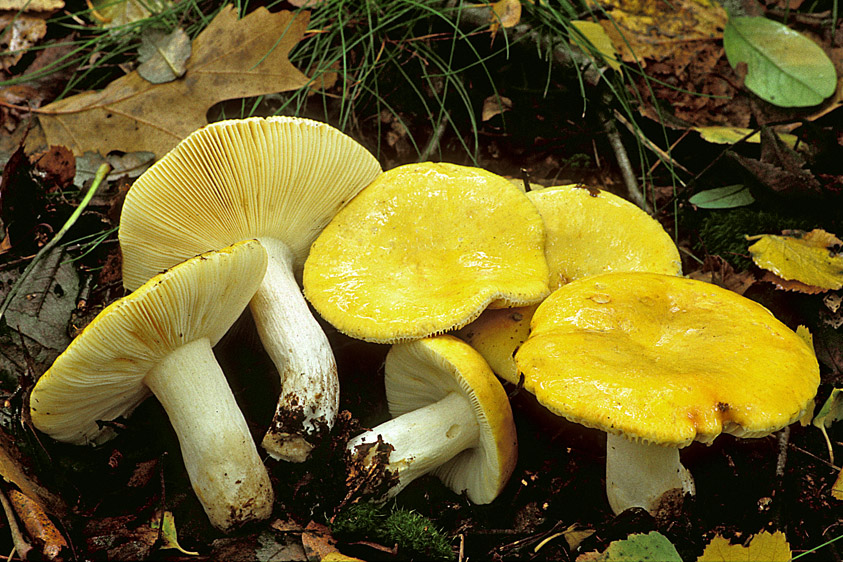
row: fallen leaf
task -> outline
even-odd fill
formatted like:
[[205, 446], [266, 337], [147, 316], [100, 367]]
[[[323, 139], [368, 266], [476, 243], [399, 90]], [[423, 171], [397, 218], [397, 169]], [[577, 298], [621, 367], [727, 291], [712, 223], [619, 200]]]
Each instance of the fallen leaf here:
[[690, 273], [687, 277], [711, 283], [730, 290], [738, 294], [743, 295], [749, 287], [753, 285], [756, 281], [754, 276], [751, 272], [747, 271], [736, 272], [733, 266], [721, 257], [713, 255], [710, 255], [705, 258], [702, 268]]
[[[749, 138], [743, 138], [752, 133], [753, 129], [739, 127], [725, 126], [707, 126], [703, 127], [693, 127], [692, 129], [700, 133], [701, 137], [708, 142], [716, 144], [734, 144], [743, 139], [743, 142], [757, 144], [761, 142], [760, 131], [755, 131]], [[779, 139], [792, 149], [795, 149], [798, 140], [797, 136], [787, 133], [778, 133]]]
[[[621, 69], [621, 63], [616, 59], [617, 53], [611, 39], [602, 26], [598, 23], [593, 21], [579, 20], [574, 20], [569, 23], [577, 29], [584, 39], [589, 42], [595, 51], [601, 56], [603, 61], [611, 68], [617, 71]], [[576, 44], [581, 41], [574, 38], [572, 33], [571, 43]], [[588, 51], [585, 47], [583, 50]]]
[[483, 103], [481, 117], [481, 121], [488, 121], [493, 117], [511, 109], [513, 104], [511, 99], [501, 96], [494, 95], [486, 98]]
[[165, 0], [92, 0], [92, 14], [95, 20], [102, 24], [106, 28], [113, 28], [130, 24], [162, 12], [172, 4]]
[[45, 36], [47, 29], [46, 20], [42, 17], [29, 15], [25, 13], [0, 13], [0, 63], [0, 70], [7, 70], [19, 62], [28, 49], [38, 43]]
[[28, 460], [21, 454], [14, 441], [4, 430], [0, 428], [0, 475], [5, 481], [13, 483], [20, 490], [30, 498], [36, 498], [45, 509], [60, 518], [66, 514], [67, 508], [63, 500], [36, 480], [32, 467], [28, 465]]
[[784, 533], [778, 531], [772, 534], [766, 531], [762, 531], [751, 539], [748, 547], [730, 544], [728, 540], [718, 535], [707, 545], [702, 555], [696, 561], [698, 562], [789, 562], [791, 558], [791, 550]]
[[832, 487], [831, 493], [832, 497], [839, 500], [843, 500], [843, 469], [838, 474], [838, 475]]
[[832, 443], [827, 433], [827, 429], [835, 421], [843, 419], [843, 389], [839, 388], [834, 388], [823, 405], [814, 417], [811, 423], [821, 431], [824, 437], [826, 442], [831, 463], [834, 464], [834, 457]]
[[634, 534], [623, 540], [613, 541], [603, 553], [587, 553], [579, 556], [575, 561], [579, 562], [618, 562], [652, 560], [657, 560], [661, 562], [683, 562], [673, 544], [663, 535], [655, 530], [647, 534]]
[[[5, 319], [8, 327], [27, 338], [26, 343], [36, 362], [51, 361], [70, 344], [67, 327], [72, 311], [76, 308], [76, 296], [79, 290], [79, 280], [73, 262], [69, 261], [62, 247], [58, 245], [38, 262], [6, 310]], [[17, 277], [17, 272], [13, 270], [0, 271], [0, 280], [4, 288], [9, 288]]]
[[841, 251], [843, 244], [835, 235], [818, 229], [805, 233], [801, 232], [789, 233], [781, 236], [771, 235], [751, 236], [746, 239], [756, 241], [749, 249], [753, 260], [759, 267], [771, 271], [783, 279], [794, 280], [823, 289], [840, 289], [843, 285], [843, 255]]
[[307, 524], [302, 535], [302, 544], [308, 559], [313, 562], [318, 562], [325, 558], [329, 553], [339, 552], [335, 545], [336, 541], [331, 534], [329, 528], [312, 521]]
[[737, 17], [729, 19], [724, 32], [723, 41], [728, 60], [733, 68], [743, 63], [747, 67], [744, 86], [764, 100], [781, 107], [804, 107], [817, 105], [834, 93], [837, 82], [836, 71], [832, 62], [821, 47], [805, 36], [776, 21], [761, 17]]
[[29, 535], [39, 547], [46, 560], [58, 560], [61, 556], [63, 550], [68, 548], [68, 544], [56, 526], [50, 519], [42, 506], [35, 500], [17, 490], [8, 490], [8, 498], [18, 516], [21, 520]]
[[658, 60], [689, 49], [689, 44], [701, 41], [710, 41], [720, 38], [727, 21], [727, 14], [719, 4], [711, 0], [683, 0], [667, 3], [657, 0], [611, 0], [600, 3], [607, 11], [611, 19], [600, 22], [612, 40], [615, 47], [625, 61], [646, 64], [645, 59], [654, 59]]
[[151, 152], [141, 152], [125, 154], [109, 153], [107, 157], [102, 157], [99, 153], [87, 152], [85, 154], [76, 158], [76, 173], [73, 180], [74, 185], [81, 187], [88, 181], [94, 178], [100, 166], [107, 162], [111, 167], [111, 171], [106, 177], [104, 181], [109, 182], [115, 181], [121, 177], [136, 178], [155, 162], [155, 155]]
[[835, 293], [830, 293], [823, 298], [824, 303], [830, 312], [837, 313], [841, 306], [841, 303], [843, 303], [843, 296], [839, 294]]
[[752, 204], [755, 200], [747, 187], [741, 184], [727, 186], [701, 191], [689, 198], [689, 203], [697, 207], [705, 209], [725, 209], [738, 207]]
[[22, 11], [33, 12], [51, 12], [63, 8], [64, 4], [64, 0], [0, 0], [0, 11], [11, 11], [18, 12]]
[[155, 529], [160, 529], [160, 549], [175, 549], [187, 555], [198, 555], [198, 552], [188, 551], [181, 547], [178, 541], [177, 531], [173, 514], [169, 511], [164, 511], [153, 518], [150, 524], [150, 528]]
[[159, 529], [153, 529], [147, 524], [137, 525], [135, 516], [126, 515], [116, 517], [94, 518], [88, 520], [83, 532], [86, 544], [86, 554], [96, 559], [113, 560], [148, 560], [159, 537]]
[[770, 283], [776, 286], [777, 289], [780, 290], [805, 294], [820, 294], [828, 290], [826, 289], [806, 284], [796, 280], [790, 280], [784, 279], [770, 271], [765, 271], [760, 280], [761, 282]]
[[499, 28], [511, 28], [519, 23], [521, 16], [521, 4], [520, 0], [499, 0], [491, 4], [493, 15], [493, 19], [489, 29], [494, 37]]
[[186, 73], [181, 79], [163, 84], [150, 84], [135, 71], [114, 81], [101, 91], [90, 91], [60, 100], [42, 108], [39, 118], [49, 143], [67, 145], [77, 156], [89, 151], [105, 154], [115, 150], [126, 152], [152, 152], [160, 157], [193, 131], [207, 124], [206, 112], [213, 104], [225, 100], [286, 91], [306, 86], [309, 79], [289, 63], [287, 55], [304, 34], [309, 18], [306, 12], [295, 14], [285, 11], [272, 13], [261, 7], [238, 21], [236, 10], [230, 5], [224, 8], [193, 42], [193, 54], [186, 64]]
[[168, 34], [155, 30], [150, 30], [142, 35], [142, 44], [138, 51], [140, 64], [137, 70], [142, 77], [153, 84], [170, 82], [184, 75], [186, 71], [185, 64], [191, 54], [191, 45], [190, 38], [184, 30], [177, 28]]

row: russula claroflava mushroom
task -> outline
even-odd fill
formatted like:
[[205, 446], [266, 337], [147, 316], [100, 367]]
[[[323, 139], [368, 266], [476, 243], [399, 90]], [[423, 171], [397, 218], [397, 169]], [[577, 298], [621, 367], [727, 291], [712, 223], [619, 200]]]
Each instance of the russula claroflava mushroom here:
[[819, 382], [819, 367], [811, 347], [762, 306], [731, 291], [704, 282], [674, 276], [640, 273], [607, 273], [574, 281], [556, 290], [535, 310], [529, 337], [514, 356], [526, 388], [549, 410], [572, 421], [607, 433], [606, 487], [610, 506], [616, 514], [634, 505], [655, 512], [679, 489], [693, 493], [693, 479], [680, 463], [679, 450], [695, 440], [710, 444], [721, 432], [748, 438], [765, 436], [800, 419], [812, 406]]
[[349, 336], [377, 343], [392, 343], [434, 335], [463, 326], [477, 317], [486, 307], [520, 306], [539, 301], [548, 294], [548, 271], [544, 256], [544, 229], [540, 215], [524, 193], [502, 177], [480, 169], [445, 163], [424, 163], [403, 165], [383, 173], [341, 210], [315, 241], [305, 264], [303, 279], [305, 295], [324, 319]]
[[271, 513], [273, 493], [268, 474], [224, 375], [211, 349], [240, 315], [256, 291], [267, 262], [266, 252], [257, 241], [250, 240], [194, 257], [157, 276], [127, 296], [106, 307], [71, 343], [39, 380], [32, 391], [30, 401], [31, 419], [36, 428], [57, 440], [75, 444], [100, 444], [114, 435], [109, 425], [98, 423], [129, 415], [151, 392], [161, 402], [178, 437], [184, 463], [192, 485], [213, 526], [227, 532], [249, 521], [266, 519]]
[[273, 457], [301, 463], [335, 422], [338, 405], [338, 383], [335, 361], [326, 336], [310, 311], [296, 279], [313, 240], [339, 209], [382, 171], [377, 161], [366, 149], [330, 125], [289, 116], [222, 121], [207, 126], [190, 135], [136, 180], [126, 196], [118, 230], [122, 250], [124, 286], [133, 290], [158, 272], [196, 254], [250, 238], [258, 238], [270, 255], [267, 271], [250, 307], [260, 338], [281, 376], [281, 394], [275, 416], [261, 444]]
[[[383, 491], [383, 497], [393, 497], [414, 479], [431, 472], [457, 493], [465, 492], [470, 501], [480, 504], [490, 503], [497, 497], [509, 479], [517, 459], [517, 437], [511, 409], [505, 391], [483, 358], [467, 344], [452, 336], [442, 335], [394, 345], [386, 356], [384, 381], [392, 419], [350, 440], [347, 447], [358, 469], [380, 461], [394, 477], [391, 487]], [[393, 447], [385, 461], [377, 460], [375, 445], [380, 441]]]
[[[603, 273], [637, 271], [677, 275], [681, 275], [681, 262], [678, 249], [668, 234], [660, 224], [637, 206], [609, 192], [572, 185], [565, 185], [529, 191], [527, 195], [541, 214], [546, 230], [545, 256], [549, 267], [551, 291], [571, 281]], [[518, 308], [486, 310], [475, 321], [461, 329], [457, 334], [481, 353], [498, 376], [514, 384], [520, 382], [513, 355], [528, 336], [531, 318], [538, 304]]]

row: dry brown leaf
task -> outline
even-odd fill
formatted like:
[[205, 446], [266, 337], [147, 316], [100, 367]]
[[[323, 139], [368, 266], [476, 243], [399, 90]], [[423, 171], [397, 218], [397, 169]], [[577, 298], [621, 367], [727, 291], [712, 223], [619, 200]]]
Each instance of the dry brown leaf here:
[[285, 11], [273, 14], [261, 7], [238, 21], [236, 10], [230, 5], [223, 9], [193, 42], [193, 56], [188, 60], [186, 73], [181, 79], [163, 84], [149, 84], [136, 71], [116, 80], [103, 90], [86, 92], [42, 107], [39, 118], [49, 144], [69, 146], [77, 156], [89, 151], [105, 154], [115, 150], [126, 152], [152, 152], [160, 157], [193, 131], [207, 124], [206, 112], [215, 102], [291, 90], [305, 86], [309, 79], [289, 62], [287, 55], [304, 34], [309, 20], [307, 12], [295, 14]]
[[67, 508], [62, 499], [55, 495], [36, 480], [32, 474], [32, 470], [26, 464], [26, 460], [20, 452], [11, 437], [7, 435], [4, 431], [0, 430], [0, 476], [5, 480], [14, 484], [30, 498], [36, 498], [42, 506], [55, 515], [62, 516], [67, 513]]
[[493, 95], [486, 98], [483, 103], [481, 115], [481, 120], [485, 122], [489, 120], [493, 117], [511, 109], [513, 104], [512, 100], [506, 97]]
[[59, 530], [50, 519], [42, 506], [35, 500], [17, 490], [9, 490], [8, 495], [11, 504], [26, 529], [28, 534], [39, 547], [45, 559], [51, 561], [59, 560], [63, 550], [68, 548], [68, 544]]
[[46, 35], [47, 27], [45, 19], [37, 15], [34, 16], [9, 12], [5, 14], [0, 13], [0, 54], [0, 70], [7, 70], [19, 62], [28, 49], [39, 42]]
[[774, 284], [778, 290], [807, 294], [819, 294], [825, 292], [827, 289], [822, 288], [806, 284], [796, 280], [787, 280], [769, 271], [766, 271], [759, 281]]
[[734, 268], [727, 262], [718, 256], [707, 256], [701, 269], [691, 272], [687, 277], [717, 285], [742, 295], [756, 282], [755, 277], [749, 271], [736, 272]]
[[675, 2], [667, 3], [657, 0], [611, 0], [601, 3], [614, 21], [603, 20], [601, 23], [624, 60], [631, 62], [652, 59], [658, 60], [688, 51], [689, 45], [699, 41], [710, 41], [722, 37], [722, 32], [727, 20], [727, 14], [721, 6], [712, 0], [679, 0]]
[[312, 521], [307, 524], [302, 535], [302, 544], [309, 560], [319, 561], [325, 558], [328, 554], [339, 551], [335, 546], [336, 541], [331, 534], [329, 528]]

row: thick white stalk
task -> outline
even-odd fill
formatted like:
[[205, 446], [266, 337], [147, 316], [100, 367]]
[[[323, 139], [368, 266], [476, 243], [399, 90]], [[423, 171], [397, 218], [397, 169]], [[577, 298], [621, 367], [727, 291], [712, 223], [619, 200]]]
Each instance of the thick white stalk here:
[[679, 448], [634, 442], [619, 435], [607, 434], [606, 489], [609, 503], [614, 513], [618, 514], [631, 507], [641, 507], [650, 512], [656, 512], [664, 502], [672, 498], [664, 494], [677, 489], [681, 495], [695, 493], [693, 478], [688, 470], [680, 463]]
[[207, 339], [200, 339], [187, 344], [175, 350], [146, 375], [144, 382], [163, 405], [178, 437], [185, 466], [193, 488], [213, 525], [223, 531], [232, 530], [249, 521], [266, 519], [270, 516], [274, 497], [270, 480], [242, 414]]
[[454, 391], [441, 400], [425, 407], [399, 416], [355, 437], [348, 442], [347, 448], [352, 454], [359, 445], [376, 443], [379, 437], [395, 449], [390, 453], [387, 469], [398, 477], [398, 484], [389, 490], [387, 497], [393, 497], [414, 480], [448, 461], [464, 450], [477, 445], [479, 438], [479, 428], [474, 411], [466, 398]]
[[261, 444], [273, 458], [294, 462], [304, 462], [312, 450], [334, 425], [339, 405], [339, 385], [335, 360], [327, 337], [311, 312], [295, 278], [293, 254], [283, 242], [273, 238], [259, 238], [268, 255], [268, 264], [263, 281], [250, 303], [251, 312], [264, 347], [275, 365], [281, 379], [281, 391], [275, 415]]

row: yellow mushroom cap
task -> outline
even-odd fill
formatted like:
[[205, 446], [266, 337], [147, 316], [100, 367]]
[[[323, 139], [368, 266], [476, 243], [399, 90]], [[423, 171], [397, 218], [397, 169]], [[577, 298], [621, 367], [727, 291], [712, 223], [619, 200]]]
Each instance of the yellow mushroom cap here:
[[603, 273], [638, 271], [675, 275], [681, 275], [681, 259], [676, 245], [658, 222], [632, 203], [611, 193], [593, 188], [582, 188], [572, 185], [564, 185], [529, 192], [527, 195], [539, 210], [546, 229], [546, 246], [545, 253], [550, 273], [550, 289], [554, 290], [567, 282]]
[[106, 307], [71, 343], [40, 378], [31, 393], [30, 406], [34, 426], [57, 440], [76, 444], [101, 443], [114, 435], [111, 428], [97, 425], [98, 420], [109, 421], [129, 414], [151, 393], [143, 381], [149, 371], [174, 350], [193, 341], [205, 338], [214, 346], [243, 311], [257, 288], [267, 263], [266, 253], [258, 241], [248, 240], [217, 251], [199, 255], [154, 277], [134, 292]]
[[721, 431], [743, 437], [762, 437], [799, 419], [813, 401], [819, 382], [819, 366], [810, 346], [762, 306], [728, 290], [701, 281], [649, 273], [611, 273], [575, 281], [558, 289], [537, 308], [532, 320], [531, 335], [515, 355], [518, 368], [525, 376], [525, 386], [548, 409], [577, 423], [641, 441], [682, 447], [694, 441], [711, 442]]
[[548, 294], [548, 272], [544, 254], [544, 228], [537, 210], [524, 194], [504, 178], [480, 169], [444, 163], [423, 163], [401, 166], [382, 174], [340, 211], [312, 245], [303, 276], [305, 295], [323, 318], [348, 335], [373, 342], [388, 343], [428, 336], [461, 327], [474, 319], [488, 306], [516, 306], [537, 302]]
[[[546, 229], [545, 255], [550, 273], [551, 291], [571, 281], [603, 273], [637, 271], [675, 275], [681, 275], [681, 262], [678, 249], [659, 223], [635, 205], [611, 193], [595, 189], [565, 185], [531, 191], [526, 194], [539, 210]], [[512, 383], [517, 383], [519, 379], [513, 355], [527, 337], [531, 319], [537, 304], [513, 309], [486, 310], [478, 319], [462, 329], [458, 335], [469, 343], [485, 357], [496, 374]]]
[[339, 209], [381, 172], [378, 162], [363, 146], [331, 126], [315, 121], [292, 117], [277, 116], [266, 118], [235, 119], [214, 123], [194, 132], [137, 179], [127, 194], [120, 221], [119, 235], [123, 258], [123, 282], [126, 287], [133, 290], [156, 274], [192, 256], [246, 239], [266, 237], [280, 240], [291, 250], [298, 268], [303, 264], [310, 244]]
[[440, 401], [452, 392], [460, 394], [470, 403], [480, 429], [479, 443], [431, 471], [449, 487], [459, 493], [465, 491], [472, 502], [484, 504], [494, 500], [506, 484], [514, 469], [517, 459], [517, 437], [511, 408], [505, 391], [483, 358], [463, 341], [447, 334], [394, 345], [387, 355], [385, 366], [385, 384], [390, 413], [394, 418]]

